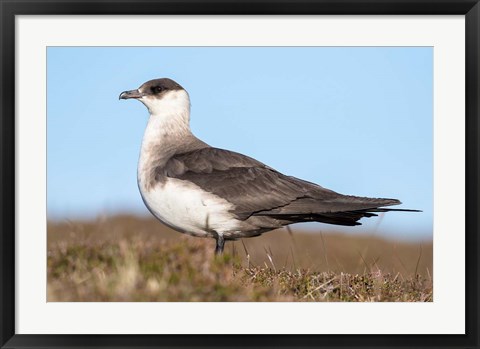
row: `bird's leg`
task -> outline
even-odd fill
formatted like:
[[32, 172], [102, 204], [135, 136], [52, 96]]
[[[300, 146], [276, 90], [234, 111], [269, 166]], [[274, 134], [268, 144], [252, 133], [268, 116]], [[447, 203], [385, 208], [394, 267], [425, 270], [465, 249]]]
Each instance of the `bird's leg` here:
[[224, 235], [218, 234], [216, 238], [216, 242], [215, 255], [223, 254], [224, 247], [225, 241], [223, 236]]

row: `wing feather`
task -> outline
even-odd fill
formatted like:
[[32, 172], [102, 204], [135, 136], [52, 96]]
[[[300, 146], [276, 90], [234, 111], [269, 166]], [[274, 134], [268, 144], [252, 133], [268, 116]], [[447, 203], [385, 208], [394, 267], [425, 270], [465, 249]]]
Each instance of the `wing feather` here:
[[[226, 150], [209, 147], [173, 156], [163, 168], [159, 169], [165, 176], [193, 182], [202, 189], [221, 197], [232, 203], [235, 207], [232, 212], [241, 219], [245, 219], [253, 215], [260, 216], [283, 217], [311, 217], [307, 220], [313, 219], [320, 214], [373, 209], [378, 207], [399, 204], [399, 200], [391, 199], [374, 199], [343, 195], [306, 181], [293, 177], [284, 175], [277, 171], [254, 159], [241, 154]], [[362, 216], [357, 213], [349, 216], [353, 218]], [[329, 219], [334, 219], [335, 215], [331, 215]]]

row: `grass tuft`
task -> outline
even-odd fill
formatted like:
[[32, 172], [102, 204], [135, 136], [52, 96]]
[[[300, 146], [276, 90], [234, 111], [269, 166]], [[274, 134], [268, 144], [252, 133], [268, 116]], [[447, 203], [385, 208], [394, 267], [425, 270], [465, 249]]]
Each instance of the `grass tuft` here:
[[[424, 243], [419, 252], [418, 245], [408, 245], [380, 240], [365, 240], [325, 234], [316, 235], [295, 232], [295, 238], [286, 232], [271, 232], [269, 238], [262, 237], [228, 244], [224, 254], [213, 257], [214, 241], [209, 239], [199, 239], [165, 231], [157, 231], [164, 228], [155, 221], [123, 216], [91, 222], [50, 223], [48, 229], [48, 301], [141, 301], [209, 301], [214, 302], [247, 301], [291, 301], [394, 302], [429, 302], [433, 300], [430, 245]], [[396, 263], [402, 260], [398, 270]]]

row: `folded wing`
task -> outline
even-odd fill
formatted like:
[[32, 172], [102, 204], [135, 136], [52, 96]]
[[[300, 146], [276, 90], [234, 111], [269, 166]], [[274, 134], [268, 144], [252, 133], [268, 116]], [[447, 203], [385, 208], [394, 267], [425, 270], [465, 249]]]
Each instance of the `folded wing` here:
[[209, 147], [173, 156], [164, 167], [158, 170], [168, 177], [175, 178], [192, 182], [204, 190], [223, 198], [234, 205], [233, 213], [240, 219], [244, 220], [254, 216], [270, 217], [288, 223], [311, 221], [318, 221], [331, 224], [350, 225], [357, 225], [360, 218], [374, 216], [376, 212], [383, 212], [391, 210], [381, 207], [400, 204], [397, 199], [385, 199], [369, 198], [343, 195], [324, 188], [316, 184], [293, 177], [284, 175], [256, 160], [241, 154], [221, 149]]

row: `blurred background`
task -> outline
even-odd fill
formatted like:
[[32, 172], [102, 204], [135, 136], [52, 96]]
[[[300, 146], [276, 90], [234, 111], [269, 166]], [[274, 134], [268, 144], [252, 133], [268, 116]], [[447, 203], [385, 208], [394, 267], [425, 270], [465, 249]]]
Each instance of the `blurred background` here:
[[153, 78], [170, 77], [182, 85], [190, 94], [192, 105], [191, 125], [194, 133], [212, 146], [233, 150], [253, 157], [284, 173], [314, 182], [343, 194], [400, 199], [404, 204], [398, 208], [420, 209], [421, 213], [388, 213], [377, 218], [363, 219], [363, 226], [343, 228], [317, 224], [302, 224], [294, 226], [295, 231], [333, 230], [352, 235], [375, 234], [386, 238], [405, 241], [430, 241], [432, 237], [433, 142], [432, 137], [433, 50], [429, 47], [49, 47], [47, 51], [48, 131], [47, 157], [48, 163], [48, 217], [50, 221], [85, 220], [120, 214], [150, 216], [137, 190], [136, 169], [141, 140], [148, 115], [146, 108], [136, 101], [118, 101], [119, 92], [137, 88], [144, 82]]
[[[47, 115], [48, 301], [235, 301], [239, 300], [424, 301], [432, 301], [433, 249], [433, 49], [429, 47], [49, 47], [47, 51]], [[211, 145], [249, 155], [284, 173], [310, 181], [344, 194], [373, 197], [396, 198], [404, 203], [397, 208], [419, 209], [423, 212], [392, 212], [362, 220], [363, 226], [343, 227], [315, 223], [299, 224], [254, 238], [226, 243], [225, 264], [220, 266], [212, 257], [215, 241], [189, 237], [170, 230], [154, 219], [144, 206], [137, 187], [136, 168], [148, 111], [137, 101], [117, 100], [121, 91], [135, 89], [149, 79], [171, 77], [189, 92], [192, 104], [191, 125], [194, 134]]]

